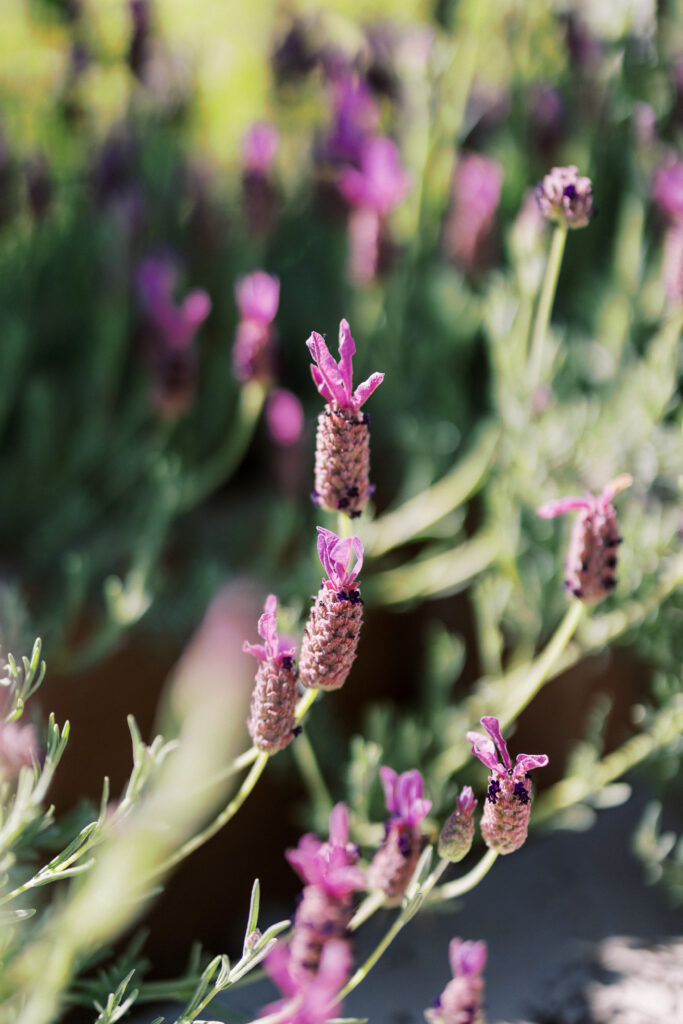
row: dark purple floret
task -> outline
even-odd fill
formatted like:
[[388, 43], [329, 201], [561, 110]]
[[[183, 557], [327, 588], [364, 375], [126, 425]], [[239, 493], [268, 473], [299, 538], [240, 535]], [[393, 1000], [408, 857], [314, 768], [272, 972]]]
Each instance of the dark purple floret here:
[[487, 798], [489, 802], [495, 804], [498, 796], [500, 792], [500, 784], [496, 779], [492, 779], [489, 784], [487, 792]]
[[411, 856], [412, 846], [411, 835], [401, 832], [398, 837], [398, 847], [401, 854], [405, 857]]
[[516, 782], [514, 786], [513, 793], [521, 804], [529, 804], [529, 794], [523, 782]]
[[576, 186], [572, 184], [565, 187], [564, 191], [564, 195], [570, 199], [574, 199], [577, 194]]

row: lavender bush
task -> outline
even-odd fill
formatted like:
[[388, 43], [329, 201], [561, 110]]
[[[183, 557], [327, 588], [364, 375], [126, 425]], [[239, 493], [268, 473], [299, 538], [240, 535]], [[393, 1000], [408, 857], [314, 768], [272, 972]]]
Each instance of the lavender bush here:
[[[94, 1024], [110, 1024], [163, 999], [178, 1005], [154, 1022], [234, 1019], [231, 989], [268, 973], [281, 997], [264, 1008], [254, 1000], [251, 1019], [278, 1024], [322, 1024], [343, 1014], [343, 1004], [413, 917], [466, 896], [505, 855], [523, 858], [529, 830], [584, 825], [596, 808], [628, 798], [631, 773], [646, 766], [653, 802], [633, 833], [648, 874], [681, 899], [683, 843], [668, 827], [668, 808], [680, 795], [683, 707], [680, 333], [683, 326], [683, 95], [676, 14], [625, 3], [590, 13], [585, 5], [439, 4], [428, 24], [422, 8], [371, 20], [320, 9], [254, 17], [187, 25], [170, 3], [135, 0], [103, 14], [83, 3], [11, 3], [0, 68], [0, 1023], [49, 1024], [80, 1008]], [[271, 921], [260, 909], [261, 884], [275, 903], [269, 879], [254, 880], [241, 949], [212, 957], [199, 954], [180, 978], [161, 979], [134, 943], [124, 955], [111, 947], [139, 921], [175, 868], [224, 829], [248, 848], [239, 813], [266, 772], [300, 775], [310, 829], [285, 855], [304, 886], [287, 920]], [[155, 737], [147, 744], [131, 710], [132, 769], [120, 795], [103, 778], [99, 803], [57, 815], [49, 796], [71, 733], [41, 702], [45, 657], [64, 677], [95, 671], [113, 653], [153, 635], [171, 649], [198, 624], [163, 692]], [[612, 715], [594, 691], [573, 733], [556, 721], [542, 754], [508, 753], [508, 739], [546, 684], [600, 654], [623, 649], [642, 666], [642, 684], [608, 738]], [[484, 1020], [486, 935], [454, 937], [448, 949], [452, 976], [423, 1015], [430, 1024], [473, 1024]], [[378, 914], [387, 930], [369, 955], [358, 955], [355, 934]], [[420, 680], [407, 699], [376, 700], [393, 686], [395, 670]], [[210, 73], [228, 37], [241, 57], [219, 82]], [[391, 617], [391, 642], [375, 640], [382, 616]], [[87, 689], [106, 733], [107, 706]], [[417, 634], [424, 651], [413, 658], [403, 639]], [[555, 517], [576, 512], [570, 539]], [[324, 337], [339, 325], [339, 360]], [[336, 709], [353, 708], [353, 736]]]

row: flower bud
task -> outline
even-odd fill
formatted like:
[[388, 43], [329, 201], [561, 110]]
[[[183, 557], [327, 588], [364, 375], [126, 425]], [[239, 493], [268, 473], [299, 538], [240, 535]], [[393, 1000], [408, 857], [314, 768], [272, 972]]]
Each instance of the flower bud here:
[[474, 835], [474, 812], [477, 802], [470, 787], [466, 785], [458, 798], [455, 810], [447, 820], [442, 828], [438, 842], [438, 852], [440, 857], [456, 863], [463, 859], [470, 850]]

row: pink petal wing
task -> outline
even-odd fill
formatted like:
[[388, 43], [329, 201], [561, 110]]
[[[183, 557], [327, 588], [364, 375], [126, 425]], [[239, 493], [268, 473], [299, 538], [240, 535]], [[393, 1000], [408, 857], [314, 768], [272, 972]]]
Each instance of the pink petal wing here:
[[512, 764], [506, 743], [503, 737], [498, 719], [492, 716], [484, 716], [480, 721], [487, 732], [500, 752], [501, 758], [506, 769], [510, 768]]
[[353, 394], [353, 407], [358, 410], [383, 381], [385, 373], [375, 372], [365, 381], [360, 384]]
[[398, 813], [399, 810], [396, 799], [396, 787], [399, 776], [397, 772], [387, 766], [380, 766], [379, 773], [384, 790], [387, 809], [390, 813]]
[[345, 396], [342, 379], [338, 365], [331, 355], [322, 336], [316, 332], [312, 333], [306, 344], [316, 362], [322, 378], [327, 389], [336, 403], [343, 405]]
[[339, 348], [340, 356], [339, 369], [346, 396], [346, 404], [350, 404], [352, 393], [352, 358], [356, 350], [354, 340], [350, 332], [350, 327], [346, 319], [342, 319], [340, 323], [339, 332]]
[[558, 500], [547, 502], [536, 510], [538, 516], [542, 518], [552, 518], [576, 509], [586, 509], [591, 508], [591, 501], [585, 498], [569, 496]]
[[488, 738], [475, 731], [468, 731], [466, 735], [468, 742], [472, 744], [475, 756], [487, 767], [493, 770], [498, 768], [498, 757], [494, 743]]

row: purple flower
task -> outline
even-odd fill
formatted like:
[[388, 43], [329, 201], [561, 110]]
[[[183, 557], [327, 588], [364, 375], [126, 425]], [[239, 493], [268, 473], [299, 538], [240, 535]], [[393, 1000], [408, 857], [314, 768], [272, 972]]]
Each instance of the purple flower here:
[[424, 798], [424, 781], [421, 773], [417, 770], [406, 771], [400, 775], [389, 767], [383, 766], [378, 770], [384, 789], [387, 809], [394, 818], [399, 820], [405, 825], [416, 826], [425, 818], [432, 806], [432, 802]]
[[268, 122], [262, 121], [251, 125], [244, 137], [242, 143], [242, 158], [245, 170], [250, 173], [265, 176], [270, 169], [275, 157], [279, 143], [279, 135], [276, 128]]
[[285, 447], [295, 444], [301, 436], [303, 428], [304, 418], [303, 408], [297, 396], [287, 389], [275, 388], [269, 392], [266, 408], [266, 416], [269, 430], [272, 437], [278, 445]]
[[384, 373], [375, 372], [354, 391], [352, 389], [352, 358], [356, 350], [348, 322], [342, 318], [339, 329], [339, 347], [340, 359], [338, 364], [331, 355], [323, 337], [314, 330], [306, 344], [316, 364], [311, 366], [312, 377], [320, 393], [333, 409], [358, 410], [384, 379]]
[[364, 872], [356, 865], [358, 854], [355, 845], [349, 842], [349, 819], [348, 808], [342, 803], [338, 803], [333, 809], [330, 815], [329, 830], [329, 841], [323, 842], [312, 834], [306, 834], [300, 840], [296, 849], [286, 851], [286, 858], [307, 885], [319, 887], [336, 900], [344, 900], [353, 892], [365, 887]]
[[401, 166], [398, 148], [394, 142], [384, 137], [375, 137], [366, 141], [362, 148], [360, 156], [360, 169], [349, 167], [342, 172], [339, 182], [340, 191], [351, 205], [361, 207], [368, 207], [384, 217], [403, 200], [411, 185], [412, 178]]
[[[324, 582], [326, 588], [336, 592], [353, 588], [356, 578], [359, 574], [363, 564], [363, 545], [357, 536], [341, 539], [331, 531], [318, 526], [318, 534], [317, 549], [321, 563], [328, 577]], [[352, 553], [355, 555], [355, 564], [351, 567]]]
[[497, 160], [474, 153], [465, 153], [461, 157], [454, 172], [452, 190], [453, 205], [445, 231], [445, 246], [449, 256], [464, 272], [471, 273], [484, 269], [490, 264], [494, 246], [494, 221], [500, 198], [503, 179], [503, 169]]
[[140, 296], [149, 318], [165, 345], [173, 349], [188, 348], [199, 328], [211, 311], [211, 301], [205, 290], [197, 289], [190, 292], [180, 305], [176, 305], [173, 295], [177, 279], [177, 270], [168, 259], [149, 258], [143, 261], [138, 270], [137, 281]]
[[618, 530], [616, 511], [611, 502], [617, 493], [631, 485], [632, 477], [626, 473], [607, 484], [599, 496], [588, 494], [584, 498], [571, 496], [546, 503], [536, 511], [541, 518], [552, 518], [573, 510], [580, 510], [574, 526], [565, 567], [565, 586], [568, 591], [586, 603], [594, 603], [606, 597], [616, 586], [617, 548], [621, 541]]
[[548, 219], [560, 223], [564, 222], [568, 228], [581, 228], [588, 224], [593, 213], [592, 183], [590, 178], [578, 175], [578, 169], [574, 164], [564, 167], [553, 167], [537, 186], [537, 200], [542, 213]]
[[261, 661], [269, 659], [280, 662], [285, 658], [291, 659], [294, 655], [296, 648], [294, 643], [289, 638], [277, 636], [277, 598], [271, 594], [266, 598], [264, 612], [259, 619], [257, 629], [259, 636], [266, 642], [262, 644], [251, 644], [245, 640], [242, 648], [245, 653], [251, 654]]
[[331, 100], [334, 117], [334, 130], [325, 143], [325, 153], [331, 160], [360, 161], [363, 146], [369, 135], [375, 131], [379, 120], [379, 111], [365, 80], [345, 68], [331, 76], [330, 87]]
[[661, 168], [655, 174], [653, 185], [653, 198], [659, 207], [665, 215], [675, 221], [683, 220], [683, 161], [677, 160]]
[[351, 953], [347, 941], [332, 938], [323, 948], [317, 973], [312, 979], [303, 979], [298, 971], [291, 970], [290, 950], [279, 942], [266, 957], [265, 964], [268, 973], [281, 990], [286, 999], [264, 1007], [263, 1015], [278, 1014], [279, 1024], [322, 1024], [339, 1014], [341, 1006], [338, 994], [348, 980], [351, 966]]
[[242, 318], [256, 323], [263, 326], [269, 325], [275, 317], [279, 305], [280, 285], [279, 279], [262, 271], [256, 271], [251, 274], [240, 278], [235, 287], [235, 294], [238, 307]]
[[475, 731], [467, 732], [467, 740], [473, 744], [473, 752], [478, 759], [496, 775], [517, 780], [524, 779], [528, 771], [534, 768], [546, 766], [549, 762], [547, 755], [534, 755], [518, 754], [513, 766], [505, 741], [502, 736], [499, 722], [497, 718], [489, 716], [481, 718], [481, 723], [489, 735], [487, 737]]
[[469, 942], [455, 937], [449, 945], [449, 959], [453, 977], [444, 990], [433, 1008], [426, 1011], [424, 1015], [428, 1024], [483, 1024], [482, 1001], [484, 983], [481, 975], [486, 962], [487, 952], [486, 942]]

